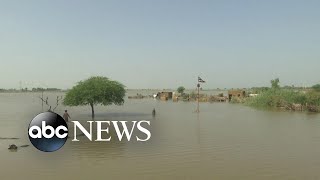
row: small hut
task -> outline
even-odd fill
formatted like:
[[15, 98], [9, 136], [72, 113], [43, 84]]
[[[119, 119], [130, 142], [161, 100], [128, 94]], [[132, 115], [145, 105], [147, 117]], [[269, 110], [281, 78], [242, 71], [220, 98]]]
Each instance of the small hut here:
[[158, 96], [161, 100], [165, 100], [172, 99], [173, 95], [173, 92], [160, 92], [157, 94], [157, 98]]
[[241, 98], [244, 98], [246, 94], [247, 93], [243, 90], [229, 90], [228, 93], [228, 97], [230, 101], [233, 97]]

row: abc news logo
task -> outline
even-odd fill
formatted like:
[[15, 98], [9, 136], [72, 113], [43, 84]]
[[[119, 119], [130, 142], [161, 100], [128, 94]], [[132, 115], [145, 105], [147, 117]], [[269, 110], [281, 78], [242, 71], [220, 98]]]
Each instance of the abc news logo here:
[[[30, 141], [38, 150], [46, 152], [51, 152], [59, 150], [66, 142], [68, 138], [68, 125], [61, 116], [55, 113], [51, 112], [45, 112], [36, 116], [31, 122], [28, 128], [28, 133]], [[151, 137], [151, 132], [143, 126], [150, 126], [150, 121], [141, 120], [143, 121], [131, 121], [132, 127], [130, 130], [127, 125], [127, 121], [86, 121], [89, 125], [89, 130], [86, 129], [80, 122], [76, 121], [72, 121], [74, 130], [73, 129], [74, 135], [72, 141], [74, 142], [81, 141], [77, 137], [77, 130], [81, 131], [87, 138], [88, 140], [93, 141], [93, 124], [96, 123], [96, 133], [97, 135], [95, 141], [111, 141], [112, 137], [106, 138], [101, 137], [103, 133], [109, 134], [109, 127], [113, 125], [117, 137], [119, 141], [123, 141], [125, 135], [129, 142], [132, 138], [133, 131], [136, 129], [145, 135], [142, 137], [136, 136], [135, 139], [137, 141], [148, 141]], [[102, 128], [103, 124], [107, 126], [107, 128]]]

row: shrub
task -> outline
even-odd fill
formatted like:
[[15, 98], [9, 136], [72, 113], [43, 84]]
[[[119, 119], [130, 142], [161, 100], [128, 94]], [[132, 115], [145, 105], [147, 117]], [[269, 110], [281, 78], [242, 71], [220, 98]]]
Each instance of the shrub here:
[[272, 89], [265, 91], [260, 94], [256, 97], [249, 98], [246, 102], [247, 105], [255, 107], [264, 107], [268, 108], [285, 107], [289, 106], [294, 103], [299, 104], [304, 104], [308, 102], [306, 95], [301, 92], [291, 90], [275, 89]]
[[312, 92], [308, 92], [306, 95], [306, 101], [309, 105], [313, 105], [320, 106], [320, 92], [314, 91], [310, 91]]
[[185, 90], [186, 89], [182, 86], [180, 86], [181, 87], [178, 87], [177, 91], [179, 92], [177, 93], [183, 94]]
[[320, 84], [315, 84], [317, 85], [312, 86], [313, 90], [320, 92]]

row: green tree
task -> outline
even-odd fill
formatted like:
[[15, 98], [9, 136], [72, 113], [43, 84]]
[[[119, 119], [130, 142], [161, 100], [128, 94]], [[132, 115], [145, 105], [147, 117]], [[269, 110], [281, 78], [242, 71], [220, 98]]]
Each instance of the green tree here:
[[311, 87], [316, 91], [320, 92], [320, 84], [317, 84], [313, 86]]
[[69, 91], [67, 93], [62, 104], [70, 106], [77, 106], [90, 105], [92, 112], [92, 118], [94, 118], [94, 106], [100, 104], [105, 106], [113, 104], [118, 105], [122, 105], [124, 102], [124, 97], [126, 92], [125, 90], [125, 86], [117, 81], [112, 81], [106, 77], [96, 76], [83, 81], [81, 81]]
[[179, 86], [177, 90], [179, 94], [180, 93], [183, 94], [183, 93], [185, 90], [186, 89], [182, 86], [180, 86], [180, 88]]
[[272, 80], [271, 81], [271, 87], [274, 89], [279, 89], [280, 87], [279, 82], [280, 84], [279, 78], [277, 78]]

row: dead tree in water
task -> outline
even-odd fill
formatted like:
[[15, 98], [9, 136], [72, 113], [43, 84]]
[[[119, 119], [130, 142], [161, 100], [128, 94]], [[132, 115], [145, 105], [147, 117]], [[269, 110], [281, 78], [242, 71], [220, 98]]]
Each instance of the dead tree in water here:
[[43, 102], [41, 103], [45, 103], [49, 108], [48, 111], [52, 110], [51, 109], [51, 107], [48, 102], [48, 98], [47, 96], [45, 100], [43, 97], [39, 97], [39, 99]]
[[52, 109], [52, 106], [50, 105], [48, 101], [48, 97], [47, 96], [45, 100], [43, 97], [39, 97], [42, 102], [43, 103], [44, 103], [48, 106], [48, 110], [46, 111], [53, 112], [54, 112], [57, 107], [59, 106], [59, 102], [63, 99], [62, 96], [57, 96], [56, 101], [55, 107]]
[[53, 109], [54, 112], [55, 110], [59, 105], [59, 101], [63, 99], [61, 95], [60, 98], [58, 95], [56, 99], [56, 104], [54, 108]]

